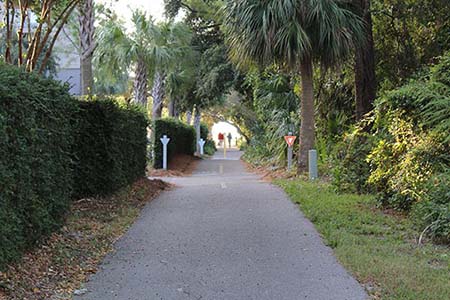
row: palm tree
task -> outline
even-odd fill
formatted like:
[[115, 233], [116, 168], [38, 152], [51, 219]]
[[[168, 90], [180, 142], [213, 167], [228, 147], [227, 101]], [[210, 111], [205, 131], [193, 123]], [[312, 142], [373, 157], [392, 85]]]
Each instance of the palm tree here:
[[364, 20], [366, 40], [366, 44], [357, 47], [355, 55], [355, 64], [354, 68], [355, 72], [355, 95], [356, 119], [359, 120], [373, 108], [373, 103], [376, 97], [377, 90], [377, 86], [375, 70], [375, 64], [374, 45], [370, 5], [371, 6], [370, 0], [354, 0], [352, 1], [356, 8], [359, 16]]
[[191, 41], [191, 33], [188, 27], [182, 23], [167, 22], [159, 24], [152, 33], [151, 40], [149, 47], [150, 57], [154, 69], [154, 73], [152, 93], [153, 103], [152, 115], [153, 121], [161, 117], [161, 116], [165, 94], [165, 85], [167, 74], [172, 71], [178, 71], [180, 65], [184, 60], [188, 53], [191, 49], [190, 45]]
[[147, 107], [148, 86], [148, 75], [153, 63], [151, 59], [152, 55], [151, 50], [150, 43], [155, 30], [155, 25], [152, 19], [147, 18], [146, 14], [140, 11], [134, 11], [132, 19], [134, 29], [129, 35], [125, 30], [124, 25], [115, 18], [108, 20], [100, 29], [98, 33], [98, 47], [95, 55], [99, 66], [106, 69], [104, 73], [108, 73], [112, 75], [121, 73], [130, 66], [134, 66], [134, 80], [133, 87], [134, 101], [142, 106]]
[[230, 48], [230, 56], [242, 66], [254, 62], [264, 66], [276, 63], [291, 71], [300, 73], [302, 92], [300, 114], [301, 121], [300, 134], [300, 146], [298, 158], [298, 172], [306, 171], [308, 164], [308, 151], [314, 147], [315, 137], [315, 127], [313, 87], [313, 63], [318, 61], [323, 68], [335, 66], [341, 62], [364, 37], [362, 20], [345, 7], [343, 1], [325, 0], [267, 0], [263, 1], [255, 0], [237, 0], [227, 2], [225, 19], [227, 38]]
[[79, 22], [80, 30], [79, 28], [80, 41], [81, 59], [80, 57], [81, 75], [81, 86], [82, 94], [86, 95], [92, 92], [93, 86], [93, 77], [92, 62], [94, 50], [96, 44], [94, 38], [95, 29], [94, 24], [94, 5], [93, 0], [82, 0], [79, 5]]

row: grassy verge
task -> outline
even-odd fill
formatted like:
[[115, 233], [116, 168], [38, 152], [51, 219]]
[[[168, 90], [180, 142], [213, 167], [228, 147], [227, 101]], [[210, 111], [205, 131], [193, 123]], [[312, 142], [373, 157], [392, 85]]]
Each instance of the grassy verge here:
[[374, 299], [436, 300], [449, 299], [450, 295], [450, 252], [448, 247], [429, 244], [418, 246], [416, 242], [418, 233], [414, 231], [411, 223], [405, 218], [400, 215], [379, 210], [370, 196], [364, 196], [348, 194], [341, 195], [334, 192], [328, 184], [322, 183], [311, 183], [298, 180], [291, 180], [279, 179], [274, 182], [281, 186], [314, 224], [328, 245], [333, 248], [338, 259], [367, 289]]
[[91, 199], [83, 199], [73, 204], [65, 226], [31, 251], [25, 254], [20, 262], [10, 266], [6, 271], [0, 274], [0, 299], [30, 299], [72, 299], [74, 290], [79, 289], [89, 275], [96, 272], [97, 265], [106, 254], [112, 250], [113, 243], [124, 233], [137, 217], [142, 207], [162, 190], [168, 188], [166, 184], [158, 180], [141, 179], [132, 186], [111, 197]]

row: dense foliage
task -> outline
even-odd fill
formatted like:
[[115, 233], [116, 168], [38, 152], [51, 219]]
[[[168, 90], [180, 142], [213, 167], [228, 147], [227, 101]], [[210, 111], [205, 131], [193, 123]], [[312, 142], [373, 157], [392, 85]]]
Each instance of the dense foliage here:
[[170, 118], [162, 118], [164, 119], [159, 119], [154, 122], [154, 135], [155, 139], [154, 148], [154, 168], [162, 168], [163, 152], [163, 146], [159, 139], [166, 135], [170, 140], [168, 147], [168, 161], [177, 154], [182, 154], [193, 155], [196, 149], [196, 136], [194, 128], [178, 120]]
[[450, 175], [448, 171], [450, 167], [450, 86], [448, 82], [450, 65], [450, 53], [447, 53], [436, 66], [432, 67], [429, 74], [395, 90], [388, 92], [377, 100], [373, 115], [359, 124], [356, 129], [348, 134], [336, 155], [334, 177], [336, 187], [341, 190], [363, 192], [373, 191], [377, 193], [379, 202], [383, 205], [409, 211], [412, 207], [415, 212], [416, 220], [420, 227], [439, 239], [450, 240]]
[[61, 224], [69, 206], [72, 189], [72, 161], [73, 129], [71, 116], [77, 107], [68, 93], [68, 89], [51, 80], [28, 74], [14, 67], [4, 65], [0, 65], [0, 176], [1, 180], [0, 197], [0, 266], [18, 257], [22, 250], [34, 244], [39, 238], [50, 233]]
[[106, 98], [97, 100], [83, 101], [79, 102], [79, 109], [77, 113], [77, 125], [74, 150], [75, 157], [74, 180], [74, 193], [77, 198], [95, 195], [107, 195], [132, 183], [144, 175], [146, 163], [147, 139], [147, 121], [143, 113], [133, 106], [125, 107], [110, 99]]
[[8, 65], [0, 65], [0, 176], [1, 180], [0, 199], [0, 267], [19, 257], [21, 252], [34, 244], [41, 238], [51, 233], [60, 226], [68, 211], [71, 199], [78, 197], [102, 195], [113, 192], [144, 175], [146, 161], [146, 130], [147, 122], [144, 115], [132, 108], [121, 107], [110, 100], [84, 102], [73, 99], [68, 92], [68, 87], [53, 81]]
[[204, 153], [207, 155], [213, 155], [217, 150], [214, 140], [210, 139], [209, 138], [209, 132], [208, 125], [204, 123], [201, 123], [200, 126], [200, 134], [201, 138], [205, 141], [204, 149]]

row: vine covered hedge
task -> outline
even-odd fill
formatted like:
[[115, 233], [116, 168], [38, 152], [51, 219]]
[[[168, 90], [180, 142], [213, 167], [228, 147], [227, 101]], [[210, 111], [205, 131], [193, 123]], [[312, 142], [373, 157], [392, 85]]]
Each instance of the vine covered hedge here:
[[85, 102], [76, 100], [70, 96], [67, 86], [63, 86], [58, 82], [29, 73], [12, 66], [0, 64], [0, 259], [0, 269], [10, 262], [20, 257], [22, 252], [61, 226], [68, 211], [72, 199], [107, 194], [115, 191], [144, 175], [146, 162], [146, 130], [147, 122], [145, 116], [132, 107], [123, 107], [109, 99]]
[[196, 137], [195, 129], [192, 127], [178, 120], [170, 118], [163, 118], [155, 121], [154, 126], [154, 133], [155, 139], [154, 152], [155, 156], [153, 164], [155, 168], [162, 168], [163, 146], [160, 140], [166, 134], [170, 139], [168, 146], [168, 160], [178, 154], [182, 154], [193, 155], [196, 149], [195, 141]]

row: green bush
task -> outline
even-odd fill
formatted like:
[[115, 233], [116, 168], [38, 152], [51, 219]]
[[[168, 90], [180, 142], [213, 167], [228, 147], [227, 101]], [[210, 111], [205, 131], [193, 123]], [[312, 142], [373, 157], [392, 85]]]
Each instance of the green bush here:
[[209, 155], [213, 155], [217, 150], [216, 146], [214, 141], [208, 138], [209, 136], [209, 132], [208, 125], [204, 123], [201, 123], [200, 130], [200, 135], [203, 140], [205, 140], [204, 151], [205, 154]]
[[426, 191], [424, 199], [413, 206], [413, 215], [415, 222], [420, 230], [443, 242], [450, 243], [450, 172], [448, 172], [439, 174], [427, 181], [426, 187]]
[[200, 126], [200, 136], [203, 140], [207, 141], [208, 139], [209, 131], [208, 127], [205, 123], [201, 123]]
[[96, 195], [108, 195], [132, 183], [145, 174], [147, 143], [147, 121], [143, 113], [133, 106], [120, 106], [114, 99], [105, 98], [91, 101], [80, 101], [77, 116], [77, 127], [74, 151], [76, 162], [74, 172], [74, 195], [78, 198]]
[[336, 190], [340, 192], [346, 192], [362, 194], [369, 193], [373, 191], [372, 187], [368, 184], [367, 180], [370, 175], [370, 166], [366, 159], [372, 148], [375, 140], [373, 136], [368, 131], [373, 124], [372, 120], [368, 119], [351, 129], [343, 137], [343, 141], [337, 144], [331, 156], [332, 166], [332, 183]]
[[[424, 230], [434, 238], [448, 240], [449, 200], [450, 188], [448, 172], [450, 168], [450, 87], [447, 80], [450, 68], [450, 53], [447, 53], [438, 65], [431, 68], [430, 75], [419, 80], [412, 81], [408, 84], [388, 93], [376, 100], [371, 126], [361, 131], [357, 130], [347, 135], [337, 152], [335, 163], [334, 182], [339, 190], [349, 191], [374, 190], [380, 204], [408, 212], [413, 208], [420, 229]], [[357, 126], [360, 127], [370, 120], [364, 120]]]
[[217, 150], [217, 148], [215, 142], [213, 140], [207, 139], [205, 144], [204, 147], [204, 153], [208, 155], [214, 155]]
[[196, 134], [194, 128], [178, 120], [169, 118], [165, 118], [154, 121], [154, 132], [155, 139], [154, 150], [154, 160], [153, 164], [155, 168], [161, 168], [162, 166], [163, 146], [159, 139], [166, 135], [171, 139], [168, 145], [168, 160], [178, 154], [182, 154], [193, 155], [196, 149]]
[[15, 67], [0, 64], [0, 259], [0, 269], [4, 268], [6, 264], [20, 257], [22, 252], [35, 244], [38, 240], [52, 232], [60, 226], [69, 210], [70, 202], [73, 198], [103, 195], [113, 192], [144, 175], [146, 163], [146, 130], [147, 122], [145, 116], [132, 107], [122, 107], [110, 100], [80, 102], [70, 96], [67, 86], [63, 86], [58, 82], [25, 72]]
[[20, 257], [21, 252], [36, 243], [42, 236], [47, 235], [60, 226], [68, 210], [72, 191], [72, 168], [73, 122], [72, 117], [77, 105], [68, 92], [68, 87], [51, 80], [45, 79], [34, 74], [29, 74], [15, 67], [0, 64], [0, 178], [1, 182], [0, 195], [0, 269], [9, 262]]

